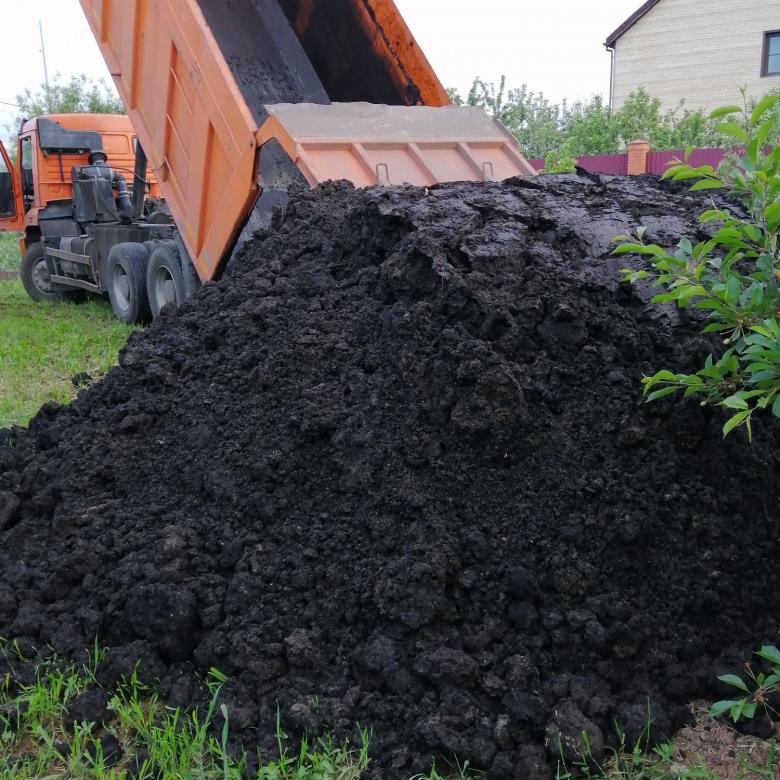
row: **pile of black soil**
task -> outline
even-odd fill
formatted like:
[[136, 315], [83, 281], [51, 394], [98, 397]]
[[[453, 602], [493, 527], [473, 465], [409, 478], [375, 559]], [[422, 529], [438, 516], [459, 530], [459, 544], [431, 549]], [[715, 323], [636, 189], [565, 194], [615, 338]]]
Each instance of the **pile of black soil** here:
[[137, 659], [175, 704], [192, 699], [191, 672], [216, 667], [231, 678], [227, 696], [234, 733], [247, 745], [271, 746], [277, 703], [287, 732], [353, 734], [356, 722], [373, 728], [372, 750], [379, 777], [407, 777], [438, 759], [460, 758], [498, 778], [547, 778], [560, 735], [565, 751], [584, 728], [597, 752], [615, 720], [636, 737], [650, 712], [656, 737], [667, 735], [687, 718], [686, 701], [710, 694], [714, 674], [736, 666], [759, 642], [776, 637], [780, 599], [774, 556], [779, 495], [780, 437], [772, 419], [762, 421], [752, 447], [741, 433], [722, 441], [723, 413], [691, 402], [642, 405], [640, 376], [659, 367], [696, 368], [711, 348], [695, 323], [646, 303], [646, 292], [619, 284], [621, 260], [609, 257], [614, 236], [646, 224], [650, 239], [669, 245], [696, 233], [701, 202], [648, 180], [563, 176], [530, 182], [361, 191], [335, 184], [297, 198], [276, 228], [248, 245], [221, 280], [129, 342], [117, 367], [66, 408], [47, 407], [0, 452], [0, 636], [76, 657], [97, 636], [112, 649], [106, 677], [129, 670]]

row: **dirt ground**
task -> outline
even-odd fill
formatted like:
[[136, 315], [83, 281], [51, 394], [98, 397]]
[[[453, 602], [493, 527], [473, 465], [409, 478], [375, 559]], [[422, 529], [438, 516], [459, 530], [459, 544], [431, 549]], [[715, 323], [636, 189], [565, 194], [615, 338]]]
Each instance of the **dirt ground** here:
[[277, 705], [287, 732], [354, 734], [356, 722], [373, 728], [372, 753], [381, 777], [405, 777], [456, 757], [496, 778], [548, 779], [559, 743], [573, 751], [583, 729], [596, 752], [610, 744], [613, 721], [637, 739], [650, 715], [657, 738], [668, 738], [688, 721], [687, 701], [722, 697], [715, 676], [739, 667], [755, 647], [777, 635], [780, 600], [776, 568], [766, 565], [766, 543], [776, 537], [780, 443], [776, 425], [760, 425], [752, 447], [740, 434], [722, 442], [722, 414], [691, 402], [642, 405], [640, 377], [657, 368], [692, 369], [712, 348], [695, 321], [648, 304], [651, 291], [621, 286], [618, 269], [633, 260], [610, 258], [614, 236], [646, 225], [650, 239], [671, 246], [683, 235], [696, 237], [701, 202], [653, 182], [590, 175], [490, 184], [357, 191], [333, 184], [295, 199], [284, 220], [246, 246], [222, 279], [130, 340], [117, 367], [66, 407], [46, 406], [25, 430], [4, 431], [0, 443], [0, 633], [28, 648], [50, 645], [74, 658], [97, 637], [111, 648], [104, 684], [131, 670], [138, 660], [173, 705], [198, 699], [191, 673], [215, 667], [227, 675], [231, 730], [244, 744], [272, 749]]

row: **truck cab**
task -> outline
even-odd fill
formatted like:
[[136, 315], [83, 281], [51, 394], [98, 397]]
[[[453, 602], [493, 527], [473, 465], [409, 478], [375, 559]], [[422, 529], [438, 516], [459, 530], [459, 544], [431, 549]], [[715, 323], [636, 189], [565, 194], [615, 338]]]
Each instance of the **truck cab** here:
[[[58, 230], [65, 227], [63, 220], [72, 222], [73, 186], [71, 175], [74, 166], [87, 166], [90, 152], [100, 147], [106, 153], [108, 167], [126, 172], [132, 178], [137, 144], [137, 139], [129, 118], [124, 115], [84, 114], [58, 114], [38, 117], [23, 123], [18, 135], [13, 162], [10, 154], [0, 142], [0, 230], [23, 233], [22, 244], [24, 248], [44, 237], [56, 235]], [[159, 191], [152, 175], [148, 172], [149, 197], [159, 197]]]
[[0, 230], [20, 233], [21, 277], [28, 294], [35, 300], [59, 300], [81, 290], [109, 294], [117, 316], [128, 322], [149, 318], [145, 307], [132, 306], [130, 291], [132, 268], [109, 273], [108, 256], [117, 243], [134, 242], [151, 251], [155, 242], [174, 242], [174, 226], [152, 172], [148, 167], [129, 118], [124, 115], [83, 114], [60, 114], [37, 117], [22, 124], [16, 143], [14, 160], [0, 143]]

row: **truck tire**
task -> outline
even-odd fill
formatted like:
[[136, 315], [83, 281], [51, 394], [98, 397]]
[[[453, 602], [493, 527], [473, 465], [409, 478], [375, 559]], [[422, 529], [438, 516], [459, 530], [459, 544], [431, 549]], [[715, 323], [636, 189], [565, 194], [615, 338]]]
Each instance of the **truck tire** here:
[[148, 266], [146, 280], [148, 295], [152, 317], [157, 319], [163, 306], [171, 304], [178, 308], [186, 299], [186, 293], [185, 282], [182, 270], [182, 263], [178, 249], [174, 241], [161, 241], [151, 254]]
[[150, 256], [142, 244], [127, 242], [115, 245], [109, 252], [106, 265], [106, 285], [112, 308], [117, 319], [128, 324], [139, 324], [148, 323], [151, 318], [146, 287], [146, 274]]
[[22, 258], [20, 268], [20, 274], [23, 285], [29, 297], [36, 302], [46, 301], [51, 302], [61, 301], [67, 296], [65, 292], [54, 288], [49, 278], [49, 273], [44, 254], [44, 245], [40, 240], [28, 246]]

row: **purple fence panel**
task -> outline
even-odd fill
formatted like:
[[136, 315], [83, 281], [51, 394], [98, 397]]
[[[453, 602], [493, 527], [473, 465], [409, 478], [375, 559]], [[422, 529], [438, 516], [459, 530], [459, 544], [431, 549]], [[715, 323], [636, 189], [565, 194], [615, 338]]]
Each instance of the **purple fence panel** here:
[[628, 158], [626, 154], [614, 154], [612, 155], [605, 155], [581, 157], [577, 159], [577, 164], [589, 172], [616, 175], [627, 175], [627, 162]]
[[[668, 163], [676, 159], [680, 161], [684, 159], [685, 150], [678, 150], [676, 151], [652, 152], [648, 153], [647, 168], [647, 172], [658, 175], [662, 175], [668, 167]], [[710, 165], [714, 167], [718, 166], [726, 154], [726, 150], [719, 148], [706, 148], [704, 149], [695, 149], [691, 154], [688, 161], [692, 166]]]
[[[616, 175], [627, 175], [628, 154], [614, 154], [610, 155], [589, 156], [577, 158], [577, 164], [589, 172]], [[683, 160], [685, 150], [670, 151], [650, 152], [647, 158], [647, 173], [662, 175], [666, 170], [669, 163], [676, 159]], [[693, 166], [710, 165], [717, 168], [728, 151], [720, 148], [694, 149], [689, 158], [689, 163]], [[539, 158], [528, 161], [537, 171], [541, 171], [545, 165], [545, 159]]]
[[[627, 155], [623, 154], [617, 154], [613, 155], [591, 156], [577, 158], [577, 164], [586, 170], [595, 173], [600, 173], [618, 175], [626, 175], [627, 171]], [[545, 159], [532, 159], [528, 161], [535, 170], [540, 171], [545, 167]]]

